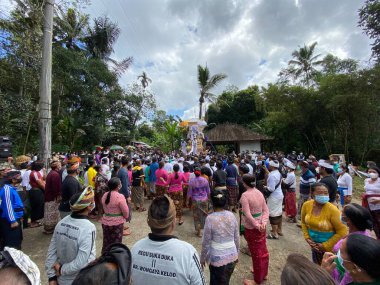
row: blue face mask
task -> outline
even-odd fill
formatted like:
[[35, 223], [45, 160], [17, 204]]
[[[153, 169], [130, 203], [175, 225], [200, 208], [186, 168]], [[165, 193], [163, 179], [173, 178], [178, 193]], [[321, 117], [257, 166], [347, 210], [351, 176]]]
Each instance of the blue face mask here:
[[318, 203], [320, 204], [324, 204], [323, 205], [327, 203], [328, 201], [329, 203], [329, 196], [323, 195], [316, 195], [314, 200]]

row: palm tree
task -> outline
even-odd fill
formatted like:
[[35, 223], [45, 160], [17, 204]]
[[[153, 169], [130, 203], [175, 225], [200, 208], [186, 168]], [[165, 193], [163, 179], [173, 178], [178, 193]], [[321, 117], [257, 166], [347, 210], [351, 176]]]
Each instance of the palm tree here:
[[148, 77], [147, 76], [147, 75], [145, 71], [143, 71], [142, 74], [137, 77], [138, 80], [140, 80], [142, 86], [145, 91], [145, 88], [153, 81]]
[[210, 73], [208, 68], [207, 66], [203, 67], [200, 65], [198, 65], [198, 83], [200, 88], [199, 107], [199, 119], [202, 119], [202, 107], [205, 100], [212, 101], [214, 101], [216, 96], [214, 94], [210, 93], [210, 90], [216, 86], [220, 82], [226, 78], [227, 78], [227, 75], [220, 73], [214, 75], [210, 77]]
[[309, 87], [310, 81], [317, 72], [315, 67], [322, 64], [323, 60], [316, 61], [321, 56], [320, 54], [314, 55], [314, 51], [317, 44], [317, 42], [315, 42], [309, 46], [305, 45], [297, 50], [293, 51], [292, 55], [294, 59], [288, 62], [290, 72], [296, 79], [302, 76], [304, 81]]
[[80, 48], [79, 44], [84, 38], [88, 28], [89, 15], [82, 15], [74, 9], [70, 8], [66, 12], [58, 6], [57, 11], [58, 16], [55, 19], [54, 40], [55, 44], [63, 44], [69, 49], [74, 49], [79, 50]]
[[110, 21], [108, 17], [100, 17], [95, 19], [94, 20], [94, 26], [88, 29], [88, 35], [85, 40], [87, 48], [91, 55], [95, 58], [99, 58], [104, 61], [112, 64], [112, 69], [117, 75], [121, 75], [125, 71], [126, 71], [131, 64], [134, 58], [129, 57], [120, 61], [117, 61], [109, 57], [113, 51], [113, 47], [118, 38], [120, 34], [120, 29], [117, 24]]

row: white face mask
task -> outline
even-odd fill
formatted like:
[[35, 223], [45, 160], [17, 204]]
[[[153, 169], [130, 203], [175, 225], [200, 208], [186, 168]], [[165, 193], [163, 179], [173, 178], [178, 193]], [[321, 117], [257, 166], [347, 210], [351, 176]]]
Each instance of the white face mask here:
[[370, 178], [373, 179], [377, 179], [379, 176], [379, 174], [377, 173], [370, 172], [372, 173], [369, 173]]

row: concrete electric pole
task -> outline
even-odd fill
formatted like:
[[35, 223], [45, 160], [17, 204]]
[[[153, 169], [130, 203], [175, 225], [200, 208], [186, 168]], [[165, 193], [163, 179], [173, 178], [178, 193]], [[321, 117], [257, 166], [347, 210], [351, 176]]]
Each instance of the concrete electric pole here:
[[40, 157], [46, 167], [48, 167], [51, 154], [51, 143], [52, 135], [51, 126], [52, 122], [51, 113], [51, 94], [52, 60], [52, 34], [53, 28], [54, 0], [46, 0], [44, 10], [44, 23], [43, 40], [42, 63], [39, 92], [40, 96], [39, 103], [39, 124], [40, 146]]

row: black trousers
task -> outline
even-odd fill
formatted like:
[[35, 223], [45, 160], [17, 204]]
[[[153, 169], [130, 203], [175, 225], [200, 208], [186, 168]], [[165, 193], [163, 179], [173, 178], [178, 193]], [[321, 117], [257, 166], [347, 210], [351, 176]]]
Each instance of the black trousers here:
[[0, 218], [0, 234], [2, 238], [0, 246], [0, 250], [3, 250], [5, 246], [10, 247], [12, 247], [21, 250], [21, 244], [23, 239], [22, 224], [21, 220], [19, 218], [17, 221], [19, 225], [15, 228], [11, 228], [11, 227], [7, 220], [3, 218]]
[[43, 219], [44, 215], [44, 193], [41, 189], [37, 188], [34, 188], [28, 191], [31, 209], [31, 221], [34, 222], [38, 220]]
[[230, 279], [235, 267], [236, 263], [237, 262], [233, 262], [226, 265], [218, 267], [215, 267], [211, 265], [209, 265], [210, 275], [210, 285], [229, 285]]

